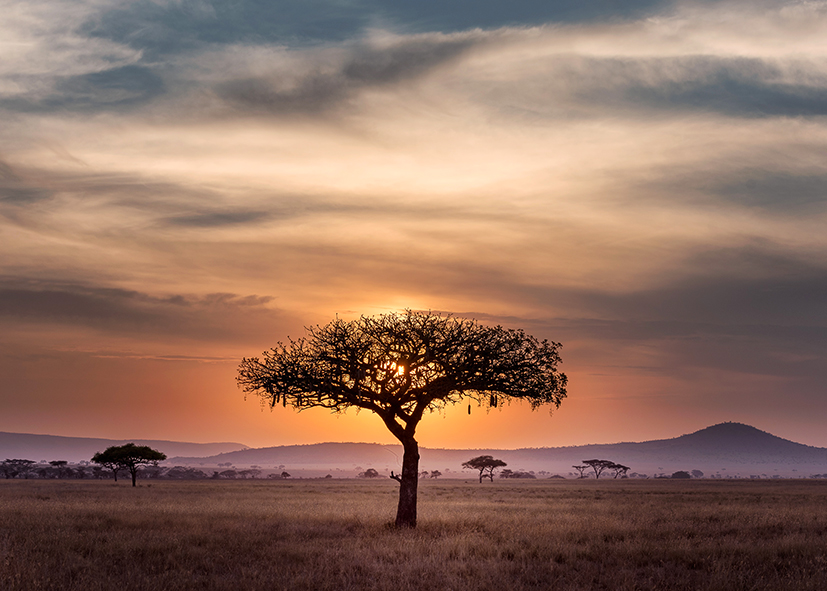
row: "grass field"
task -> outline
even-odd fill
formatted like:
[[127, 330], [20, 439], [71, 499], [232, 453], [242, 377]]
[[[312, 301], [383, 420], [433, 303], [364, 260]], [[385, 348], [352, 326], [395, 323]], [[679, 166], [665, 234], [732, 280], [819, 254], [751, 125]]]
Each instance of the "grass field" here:
[[389, 527], [395, 512], [397, 484], [390, 480], [378, 482], [348, 480], [145, 482], [133, 490], [126, 481], [0, 481], [0, 590], [186, 589], [437, 590], [603, 589], [820, 590], [827, 589], [827, 483], [812, 481], [515, 481], [478, 484], [474, 481], [425, 481], [420, 486], [419, 528], [402, 532]]

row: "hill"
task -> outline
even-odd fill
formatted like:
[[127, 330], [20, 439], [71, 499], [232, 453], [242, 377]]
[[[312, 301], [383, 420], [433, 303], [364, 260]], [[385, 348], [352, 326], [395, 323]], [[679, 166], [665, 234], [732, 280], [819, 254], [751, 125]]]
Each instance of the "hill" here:
[[19, 458], [36, 460], [66, 460], [74, 463], [90, 459], [93, 454], [110, 446], [133, 442], [139, 445], [146, 445], [163, 452], [169, 457], [178, 456], [205, 456], [246, 449], [243, 444], [227, 442], [217, 443], [194, 443], [157, 440], [135, 439], [114, 440], [97, 438], [86, 438], [0, 432], [0, 460], [8, 458]]
[[[721, 423], [693, 433], [670, 439], [639, 442], [550, 448], [498, 449], [477, 449], [473, 450], [420, 448], [421, 468], [425, 470], [439, 469], [447, 476], [469, 476], [461, 467], [461, 463], [477, 455], [492, 455], [505, 461], [513, 469], [566, 475], [572, 472], [572, 466], [592, 458], [608, 459], [631, 467], [632, 471], [650, 475], [698, 469], [709, 475], [734, 476], [806, 476], [827, 471], [827, 449], [808, 446], [790, 441], [740, 423]], [[284, 446], [233, 451], [209, 457], [172, 457], [170, 463], [205, 466], [228, 465], [243, 467], [255, 465], [270, 469], [304, 470], [310, 474], [325, 473], [354, 475], [357, 470], [372, 467], [381, 471], [398, 470], [402, 454], [401, 446], [359, 443], [322, 443], [310, 445]]]
[[[827, 449], [803, 445], [739, 423], [721, 423], [675, 438], [651, 441], [549, 448], [497, 449], [442, 449], [420, 448], [422, 470], [439, 470], [447, 477], [470, 477], [471, 473], [462, 470], [461, 464], [474, 456], [491, 455], [505, 461], [511, 469], [537, 472], [540, 476], [550, 474], [569, 475], [583, 460], [595, 458], [612, 460], [630, 467], [631, 471], [651, 476], [681, 470], [700, 470], [709, 476], [804, 476], [827, 473]], [[7, 433], [0, 432], [0, 458], [23, 458], [37, 460], [63, 459], [73, 462], [90, 459], [96, 451], [131, 441], [163, 451], [169, 458], [166, 465], [186, 465], [209, 469], [231, 466], [241, 469], [256, 465], [267, 471], [287, 470], [295, 476], [322, 476], [328, 473], [341, 477], [352, 477], [370, 466], [383, 473], [400, 470], [402, 446], [365, 443], [326, 443], [258, 448], [249, 448], [239, 443], [193, 443], [152, 440], [118, 440]]]

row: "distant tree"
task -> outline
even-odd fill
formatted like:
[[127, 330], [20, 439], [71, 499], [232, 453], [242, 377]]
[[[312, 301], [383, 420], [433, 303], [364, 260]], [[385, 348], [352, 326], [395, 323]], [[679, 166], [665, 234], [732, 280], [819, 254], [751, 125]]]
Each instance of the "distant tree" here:
[[535, 479], [536, 477], [533, 473], [517, 470], [519, 471], [512, 471], [508, 469], [504, 469], [500, 474], [500, 478], [513, 479]]
[[122, 469], [129, 471], [132, 479], [132, 486], [136, 487], [137, 474], [140, 466], [157, 466], [160, 461], [165, 460], [167, 456], [163, 453], [146, 446], [138, 446], [133, 443], [128, 443], [121, 446], [111, 446], [102, 452], [98, 452], [92, 457], [92, 461], [113, 471], [117, 482], [117, 470]]
[[286, 471], [283, 471], [281, 474], [281, 478], [286, 479], [287, 479], [291, 478], [291, 474]]
[[228, 469], [218, 473], [218, 478], [225, 479], [236, 479], [238, 476], [238, 472], [232, 469]]
[[358, 474], [358, 477], [371, 479], [376, 478], [381, 476], [378, 471], [372, 468], [368, 468], [367, 470]]
[[420, 473], [420, 478], [424, 479], [430, 477], [430, 472], [426, 470]]
[[695, 469], [691, 471], [691, 476], [694, 478], [703, 478], [704, 474], [702, 471]]
[[479, 482], [481, 483], [484, 477], [489, 478], [492, 483], [493, 479], [494, 470], [501, 467], [505, 467], [507, 463], [499, 459], [495, 459], [489, 455], [484, 455], [473, 458], [468, 461], [463, 463], [462, 467], [469, 469], [479, 470]]
[[583, 473], [590, 467], [586, 465], [576, 465], [571, 467], [578, 471], [580, 480], [581, 479], [586, 478], [586, 475]]
[[621, 464], [615, 463], [610, 464], [607, 468], [613, 472], [613, 476], [616, 480], [619, 477], [625, 477], [630, 468]]
[[331, 474], [328, 474], [323, 478], [327, 479], [331, 479], [333, 478]]
[[[176, 466], [163, 473], [163, 478], [181, 480], [190, 480], [203, 479], [207, 478], [207, 474], [200, 470], [192, 467]], [[215, 477], [216, 472], [212, 477]]]
[[29, 472], [35, 464], [35, 461], [24, 459], [7, 459], [0, 464], [0, 471], [6, 479], [13, 479], [22, 474], [24, 478], [28, 476]]
[[691, 477], [690, 473], [685, 471], [675, 471], [671, 476], [672, 479], [690, 479]]
[[48, 462], [51, 467], [57, 471], [57, 477], [60, 478], [66, 477], [70, 472], [71, 474], [71, 469], [68, 469], [68, 461], [62, 460], [57, 460]]
[[430, 478], [434, 479], [438, 479], [442, 474], [443, 473], [438, 470], [434, 470], [430, 472]]
[[347, 321], [337, 319], [324, 326], [310, 327], [308, 336], [265, 352], [263, 358], [242, 359], [238, 374], [238, 383], [245, 391], [262, 397], [272, 406], [288, 403], [298, 410], [320, 407], [339, 412], [351, 407], [366, 409], [378, 415], [388, 429], [403, 445], [402, 473], [389, 475], [400, 483], [396, 527], [416, 527], [419, 450], [415, 431], [424, 414], [471, 399], [493, 408], [510, 399], [527, 400], [533, 409], [545, 404], [558, 406], [566, 395], [567, 377], [558, 371], [560, 344], [536, 339], [519, 330], [485, 326], [474, 321], [410, 311], [403, 314], [390, 314]]
[[603, 471], [613, 465], [614, 463], [608, 460], [593, 459], [591, 460], [583, 460], [583, 464], [587, 465], [593, 469], [596, 479], [598, 479]]

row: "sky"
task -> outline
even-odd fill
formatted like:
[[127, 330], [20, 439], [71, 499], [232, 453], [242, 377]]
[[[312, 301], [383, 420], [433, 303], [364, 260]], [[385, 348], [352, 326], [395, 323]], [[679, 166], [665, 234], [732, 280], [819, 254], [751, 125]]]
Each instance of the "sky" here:
[[420, 446], [457, 448], [565, 446], [674, 437], [725, 421], [738, 421], [811, 446], [827, 444], [827, 1], [559, 1], [218, 0], [0, 0], [0, 287], [0, 430], [73, 436], [239, 442], [255, 447], [334, 441], [394, 442], [375, 415], [265, 408], [235, 387], [237, 364], [318, 323], [411, 309], [436, 311], [516, 328], [559, 343], [570, 394], [552, 414], [517, 403], [489, 412], [459, 408], [425, 417], [418, 430]]

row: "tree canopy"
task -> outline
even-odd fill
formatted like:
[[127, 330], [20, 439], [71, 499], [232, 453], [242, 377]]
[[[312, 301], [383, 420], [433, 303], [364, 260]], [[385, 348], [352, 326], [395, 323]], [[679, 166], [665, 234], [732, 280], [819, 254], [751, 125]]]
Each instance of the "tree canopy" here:
[[137, 473], [140, 466], [145, 465], [156, 465], [161, 461], [166, 459], [166, 455], [147, 446], [138, 446], [133, 443], [128, 443], [122, 446], [111, 446], [102, 452], [97, 452], [90, 460], [112, 471], [117, 482], [117, 472], [122, 469], [129, 471], [132, 479], [132, 487], [136, 486]]
[[495, 469], [499, 467], [503, 467], [507, 465], [503, 460], [496, 459], [489, 455], [482, 455], [471, 459], [461, 465], [465, 468], [479, 470], [479, 482], [481, 483], [484, 477], [488, 477], [492, 483], [493, 481], [493, 474]]
[[309, 327], [307, 337], [278, 344], [258, 358], [244, 358], [239, 366], [237, 382], [245, 392], [257, 394], [272, 407], [279, 404], [299, 410], [318, 407], [340, 412], [352, 407], [370, 410], [378, 415], [392, 434], [403, 444], [402, 475], [390, 474], [400, 482], [400, 499], [396, 523], [400, 526], [416, 526], [416, 494], [419, 456], [415, 430], [425, 412], [437, 410], [470, 399], [490, 408], [512, 399], [526, 400], [534, 409], [546, 403], [557, 407], [566, 396], [566, 375], [558, 371], [560, 343], [539, 340], [521, 330], [487, 326], [474, 321], [436, 314], [408, 311], [402, 314], [389, 314], [346, 321], [338, 318], [324, 326]]

